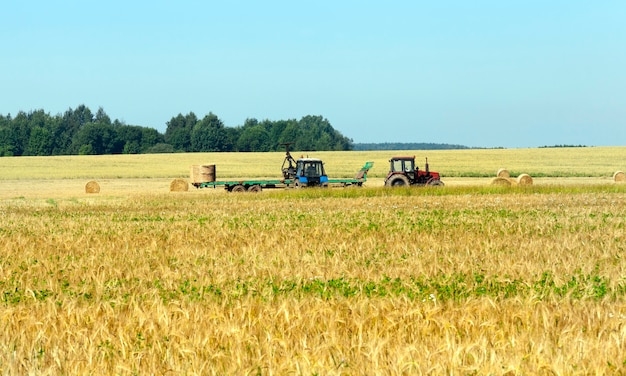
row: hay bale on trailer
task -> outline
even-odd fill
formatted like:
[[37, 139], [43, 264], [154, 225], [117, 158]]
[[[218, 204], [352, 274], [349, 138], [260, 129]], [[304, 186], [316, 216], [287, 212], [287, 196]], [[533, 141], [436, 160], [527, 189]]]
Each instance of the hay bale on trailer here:
[[85, 192], [89, 194], [95, 193], [99, 193], [100, 192], [100, 188], [99, 184], [95, 181], [89, 181], [85, 186]]
[[188, 182], [184, 179], [182, 179], [178, 178], [171, 181], [170, 186], [170, 192], [184, 192], [188, 191], [189, 187], [189, 186]]
[[208, 182], [216, 182], [216, 172], [215, 165], [213, 164], [211, 165], [191, 165], [190, 179], [192, 184], [196, 184]]
[[499, 168], [496, 175], [497, 178], [510, 178], [510, 174], [508, 170], [504, 168]]
[[620, 171], [616, 171], [613, 175], [613, 180], [616, 182], [625, 182], [626, 180], [626, 175], [624, 172]]
[[531, 185], [533, 184], [533, 180], [531, 176], [527, 174], [522, 174], [518, 176], [516, 180], [518, 185], [523, 186]]

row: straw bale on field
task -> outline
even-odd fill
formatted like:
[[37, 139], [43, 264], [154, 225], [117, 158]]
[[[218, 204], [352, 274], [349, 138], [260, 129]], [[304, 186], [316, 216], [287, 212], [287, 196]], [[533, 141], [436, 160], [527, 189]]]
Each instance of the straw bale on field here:
[[89, 181], [85, 186], [85, 192], [88, 193], [98, 193], [100, 192], [100, 188], [99, 184], [95, 181]]
[[182, 179], [178, 178], [171, 181], [170, 186], [170, 192], [183, 192], [188, 191], [189, 187], [189, 186], [188, 182], [184, 179]]
[[533, 180], [531, 176], [527, 174], [522, 174], [517, 177], [517, 184], [520, 185], [524, 186], [527, 185], [531, 185], [533, 184]]
[[614, 181], [617, 182], [625, 182], [626, 180], [626, 175], [624, 172], [620, 171], [616, 171], [613, 176]]
[[510, 187], [513, 183], [513, 182], [511, 179], [502, 177], [497, 177], [493, 179], [492, 178], [491, 185], [504, 186]]
[[510, 176], [510, 174], [508, 170], [504, 168], [500, 168], [497, 172], [496, 177], [501, 178], [509, 178]]

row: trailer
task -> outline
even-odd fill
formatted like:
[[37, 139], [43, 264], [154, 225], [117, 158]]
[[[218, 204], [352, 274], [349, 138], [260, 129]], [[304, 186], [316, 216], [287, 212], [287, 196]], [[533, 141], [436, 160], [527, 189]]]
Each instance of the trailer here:
[[342, 187], [355, 186], [362, 187], [363, 183], [367, 181], [367, 174], [374, 164], [375, 163], [369, 160], [357, 173], [354, 178], [333, 179], [329, 179], [328, 184], [332, 186], [338, 186]]
[[[364, 166], [358, 171], [354, 178], [329, 179], [325, 172], [324, 165], [321, 159], [311, 158], [301, 158], [296, 161], [291, 155], [289, 151], [289, 147], [290, 143], [284, 144], [286, 148], [286, 155], [282, 167], [282, 179], [237, 179], [226, 181], [222, 181], [216, 180], [215, 165], [205, 166], [192, 166], [191, 175], [191, 184], [197, 188], [213, 188], [222, 187], [229, 192], [259, 192], [264, 189], [284, 188], [327, 187], [333, 187], [362, 186], [367, 180], [367, 174], [374, 164], [373, 162], [366, 162]], [[208, 171], [206, 174], [199, 172], [201, 167], [208, 167]]]
[[[198, 188], [223, 188], [229, 192], [259, 192], [265, 189], [274, 189], [279, 188], [286, 189], [291, 188], [320, 187], [324, 188], [331, 187], [343, 187], [354, 186], [361, 187], [367, 180], [367, 173], [373, 166], [374, 162], [366, 162], [364, 166], [358, 171], [354, 178], [347, 178], [329, 179], [323, 169], [322, 161], [318, 159], [308, 158], [304, 158], [296, 161], [294, 170], [295, 172], [293, 177], [278, 179], [237, 179], [221, 181], [217, 180], [213, 181], [196, 182], [192, 181], [192, 185]], [[315, 172], [313, 167], [321, 167]]]
[[191, 183], [197, 188], [216, 188], [221, 187], [230, 192], [259, 192], [263, 189], [280, 188], [289, 188], [293, 181], [286, 179], [264, 180], [266, 179], [250, 179], [248, 180], [215, 181], [211, 182]]

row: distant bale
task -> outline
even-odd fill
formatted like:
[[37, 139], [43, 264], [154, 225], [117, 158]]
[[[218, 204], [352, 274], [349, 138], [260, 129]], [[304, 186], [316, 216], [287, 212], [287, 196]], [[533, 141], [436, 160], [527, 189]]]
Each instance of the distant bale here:
[[521, 186], [531, 185], [533, 184], [533, 180], [531, 176], [527, 174], [522, 174], [517, 177], [517, 184]]
[[185, 192], [189, 190], [189, 185], [187, 181], [184, 179], [178, 178], [171, 181], [170, 186], [170, 192]]
[[508, 170], [503, 168], [500, 168], [497, 172], [496, 177], [499, 178], [509, 178], [510, 176], [510, 174]]
[[507, 187], [509, 187], [514, 183], [510, 180], [512, 179], [501, 177], [497, 177], [493, 179], [492, 178], [491, 185], [493, 185]]
[[90, 181], [86, 184], [85, 188], [85, 192], [88, 193], [98, 193], [100, 192], [100, 188], [99, 184], [95, 181]]
[[624, 172], [620, 171], [617, 171], [613, 174], [613, 178], [615, 182], [625, 182], [626, 180], [626, 175]]

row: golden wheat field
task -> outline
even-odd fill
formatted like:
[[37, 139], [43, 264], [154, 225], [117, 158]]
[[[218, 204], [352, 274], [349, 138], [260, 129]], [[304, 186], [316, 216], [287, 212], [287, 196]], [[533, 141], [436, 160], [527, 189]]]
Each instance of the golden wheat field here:
[[[283, 154], [198, 154], [141, 156], [0, 158], [0, 369], [3, 374], [155, 374], [366, 375], [375, 374], [532, 375], [626, 374], [626, 184], [612, 181], [612, 173], [623, 168], [625, 148], [585, 148], [581, 149], [485, 150], [427, 152], [432, 170], [441, 171], [446, 187], [387, 189], [381, 183], [389, 153], [321, 153], [330, 176], [351, 176], [367, 159], [376, 161], [364, 188], [289, 190], [266, 190], [258, 194], [234, 194], [212, 189], [168, 192], [171, 179], [185, 177], [191, 164], [216, 163], [218, 177], [277, 176]], [[538, 177], [530, 187], [499, 187], [487, 183], [500, 167]], [[86, 182], [97, 180], [101, 193], [85, 193]]]

